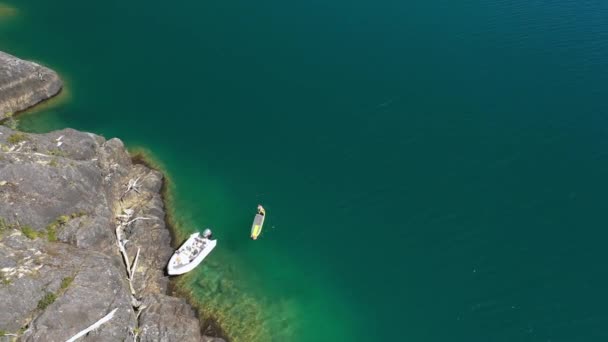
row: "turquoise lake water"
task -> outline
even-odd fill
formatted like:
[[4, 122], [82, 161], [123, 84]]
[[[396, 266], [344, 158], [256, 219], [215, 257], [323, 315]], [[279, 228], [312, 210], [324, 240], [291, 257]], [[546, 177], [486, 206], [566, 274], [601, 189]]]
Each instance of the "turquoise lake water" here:
[[[0, 19], [0, 50], [50, 66], [61, 74], [67, 87], [62, 101], [21, 119], [23, 129], [41, 131], [69, 127], [123, 139], [128, 146], [148, 149], [168, 173], [176, 218], [182, 234], [210, 225], [220, 243], [207, 262], [181, 281], [236, 341], [608, 341], [607, 217], [608, 209], [608, 4], [604, 1], [322, 1], [183, 1], [176, 3], [140, 0], [103, 2], [23, 0], [11, 3], [18, 12]], [[265, 205], [268, 215], [262, 239], [252, 242], [248, 232], [258, 202]]]

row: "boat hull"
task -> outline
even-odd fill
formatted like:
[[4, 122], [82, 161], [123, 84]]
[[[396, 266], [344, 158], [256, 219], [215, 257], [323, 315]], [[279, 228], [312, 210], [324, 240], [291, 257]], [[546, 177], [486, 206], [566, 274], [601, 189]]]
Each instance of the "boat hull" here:
[[199, 236], [199, 233], [193, 233], [189, 238], [172, 256], [167, 267], [167, 273], [170, 275], [179, 275], [187, 273], [191, 271], [199, 265], [209, 254], [215, 247], [217, 243], [217, 240], [208, 240], [205, 246], [199, 254], [190, 262], [186, 264], [181, 264], [178, 262], [180, 257], [179, 251], [181, 251], [184, 247], [189, 246], [193, 244], [195, 239]]
[[254, 221], [252, 225], [251, 232], [251, 239], [256, 240], [261, 233], [262, 231], [265, 215], [257, 214], [254, 218]]

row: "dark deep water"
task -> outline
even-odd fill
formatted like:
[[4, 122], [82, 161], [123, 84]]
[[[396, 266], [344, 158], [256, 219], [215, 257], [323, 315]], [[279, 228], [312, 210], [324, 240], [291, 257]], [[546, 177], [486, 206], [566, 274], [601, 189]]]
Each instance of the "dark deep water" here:
[[[9, 3], [18, 9], [15, 15], [0, 17], [0, 50], [43, 63], [58, 71], [67, 83], [65, 101], [21, 118], [23, 129], [45, 131], [67, 126], [123, 139], [128, 146], [147, 148], [163, 165], [171, 178], [174, 209], [184, 234], [211, 225], [220, 243], [206, 263], [182, 281], [238, 341], [608, 341], [608, 274], [606, 270], [608, 214], [608, 3], [604, 1], [305, 1], [182, 1], [177, 3], [138, 0], [105, 2], [21, 0]], [[258, 202], [266, 205], [268, 216], [261, 241], [249, 241], [249, 227]]]

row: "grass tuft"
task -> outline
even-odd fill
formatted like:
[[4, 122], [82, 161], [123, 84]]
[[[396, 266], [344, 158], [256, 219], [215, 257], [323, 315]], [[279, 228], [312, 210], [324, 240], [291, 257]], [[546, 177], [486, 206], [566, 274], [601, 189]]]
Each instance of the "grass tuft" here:
[[64, 290], [68, 288], [73, 281], [74, 279], [74, 277], [64, 277], [62, 281], [60, 286], [62, 290]]
[[10, 135], [7, 139], [7, 142], [10, 144], [16, 144], [22, 141], [24, 141], [28, 140], [28, 138], [26, 134], [18, 132], [19, 133], [14, 133]]
[[27, 225], [23, 226], [21, 228], [22, 233], [28, 238], [33, 240], [37, 238], [39, 234], [39, 233], [34, 230], [31, 226]]
[[54, 293], [49, 293], [51, 292], [47, 293], [46, 293], [44, 297], [38, 302], [37, 308], [41, 310], [43, 310], [45, 309], [55, 301], [57, 297], [56, 296]]

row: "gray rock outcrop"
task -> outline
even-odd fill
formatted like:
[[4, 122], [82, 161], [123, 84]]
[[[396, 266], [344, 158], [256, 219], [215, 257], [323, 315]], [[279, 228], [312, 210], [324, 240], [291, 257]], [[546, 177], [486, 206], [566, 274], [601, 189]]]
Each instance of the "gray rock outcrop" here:
[[22, 60], [0, 51], [0, 120], [5, 118], [6, 114], [18, 112], [26, 109], [57, 94], [62, 89], [62, 82], [55, 72], [36, 63]]
[[[166, 295], [168, 280], [163, 271], [172, 251], [161, 196], [162, 174], [143, 165], [133, 164], [121, 141], [117, 139], [106, 140], [99, 136], [67, 129], [42, 135], [21, 133], [0, 125], [0, 249], [0, 319], [0, 329], [20, 335], [23, 341], [64, 341], [95, 322], [112, 310], [118, 308], [112, 320], [87, 336], [85, 340], [104, 341], [130, 341], [137, 334], [141, 341], [202, 341], [198, 319], [193, 310], [184, 300]], [[140, 249], [137, 266], [133, 271], [131, 292], [125, 266], [117, 247], [115, 231], [118, 217], [129, 210], [134, 218], [143, 218], [130, 223], [125, 230], [126, 247], [131, 263]], [[137, 180], [137, 191], [124, 192], [132, 180]]]

